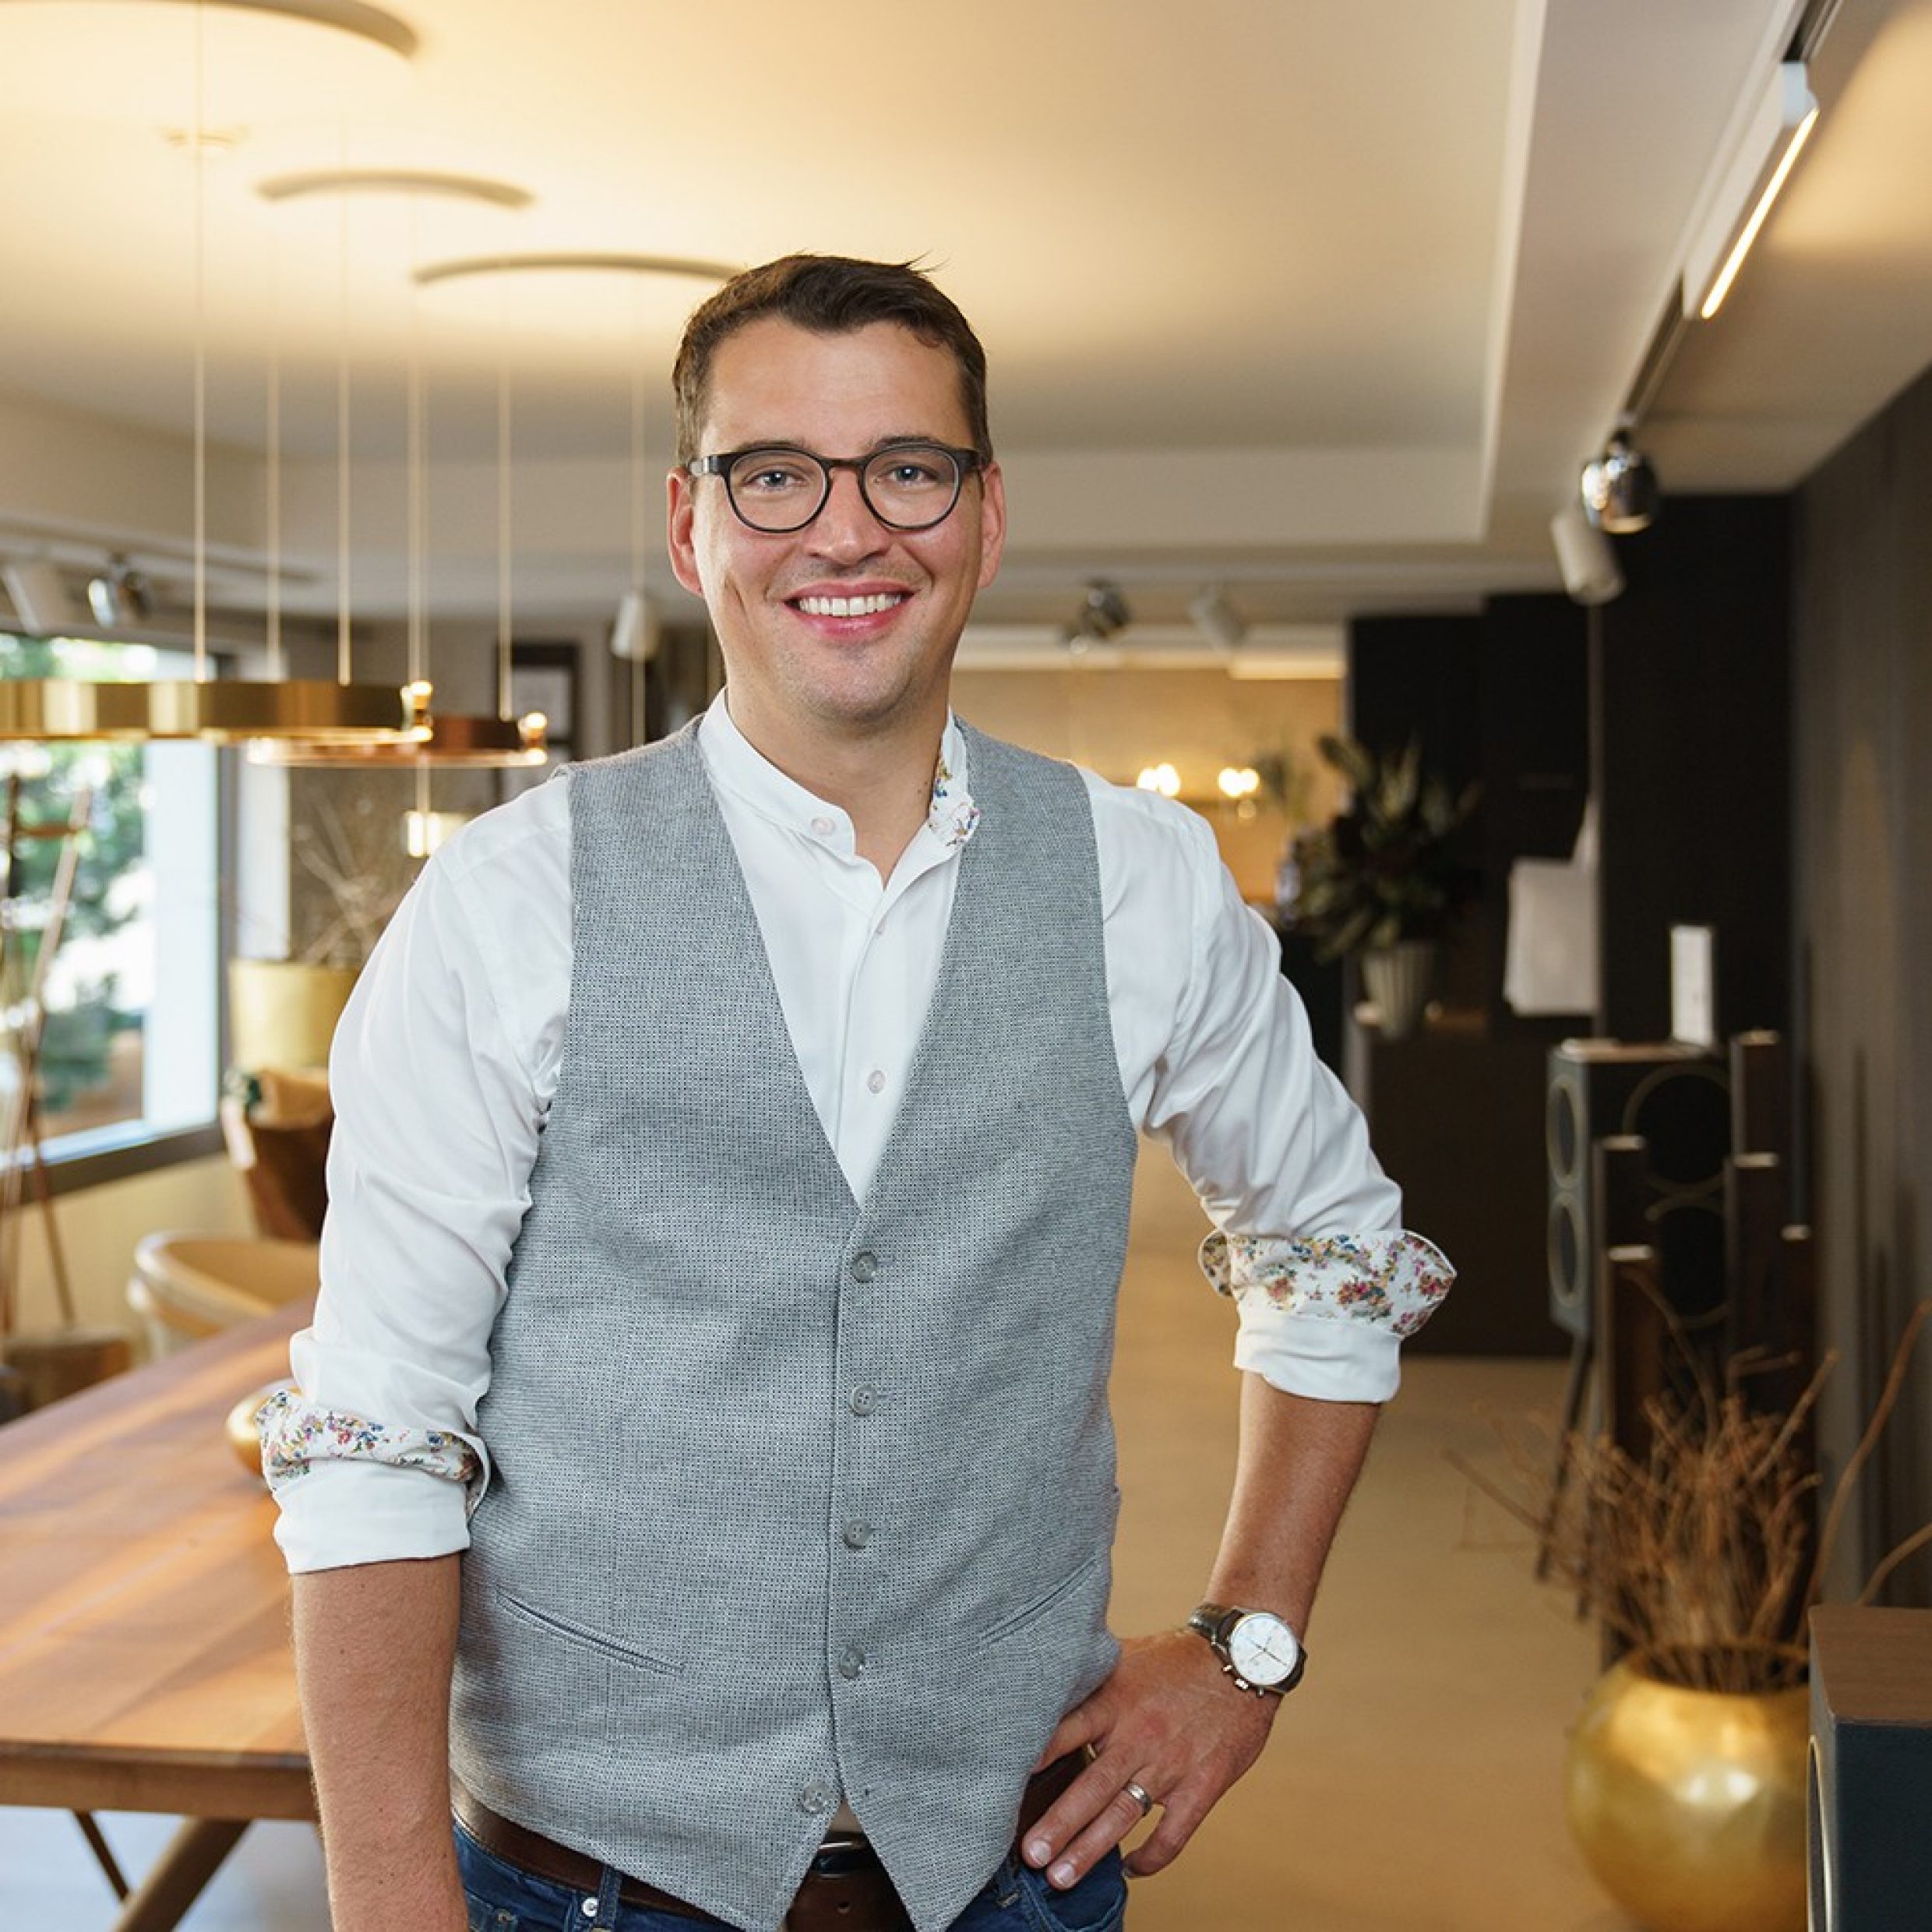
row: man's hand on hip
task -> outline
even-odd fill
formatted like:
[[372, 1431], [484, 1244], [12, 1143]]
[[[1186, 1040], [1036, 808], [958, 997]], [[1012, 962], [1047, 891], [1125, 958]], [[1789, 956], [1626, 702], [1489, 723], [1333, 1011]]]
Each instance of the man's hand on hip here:
[[1043, 1764], [1089, 1744], [1095, 1757], [1028, 1835], [1021, 1850], [1028, 1863], [1045, 1869], [1050, 1882], [1063, 1888], [1077, 1883], [1102, 1856], [1141, 1824], [1144, 1807], [1129, 1785], [1138, 1786], [1161, 1811], [1157, 1828], [1126, 1861], [1128, 1870], [1141, 1876], [1162, 1870], [1174, 1860], [1215, 1803], [1254, 1762], [1266, 1741], [1282, 1700], [1240, 1690], [1225, 1674], [1209, 1645], [1190, 1631], [1126, 1640], [1116, 1670], [1091, 1697], [1063, 1717], [1043, 1754]]

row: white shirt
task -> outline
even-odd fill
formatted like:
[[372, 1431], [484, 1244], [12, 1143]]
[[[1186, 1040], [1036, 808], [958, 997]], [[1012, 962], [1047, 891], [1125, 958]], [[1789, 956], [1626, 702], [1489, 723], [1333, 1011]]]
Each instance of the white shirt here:
[[[369, 961], [336, 1035], [330, 1071], [336, 1108], [318, 1315], [291, 1350], [300, 1394], [280, 1420], [279, 1539], [294, 1570], [442, 1553], [467, 1546], [467, 1519], [488, 1474], [475, 1414], [490, 1377], [488, 1344], [563, 1048], [572, 954], [568, 781], [545, 784], [467, 827], [432, 859]], [[1374, 1162], [1358, 1111], [1313, 1050], [1300, 1003], [1279, 971], [1276, 936], [1240, 899], [1204, 820], [1169, 801], [1084, 775], [1094, 813], [1110, 1016], [1123, 1090], [1137, 1127], [1165, 1141], [1228, 1241], [1213, 1242], [1208, 1271], [1241, 1305], [1236, 1361], [1294, 1394], [1380, 1401], [1394, 1391], [1398, 1343], [1447, 1285], [1433, 1250], [1396, 1228], [1400, 1195]], [[862, 1199], [890, 1132], [937, 975], [963, 848], [977, 821], [961, 732], [949, 724], [929, 816], [886, 881], [856, 853], [851, 820], [763, 760], [738, 732], [721, 696], [703, 719], [697, 739], [756, 911], [791, 1038], [812, 1100], [855, 1196]], [[472, 1479], [452, 1482], [449, 1446]]]

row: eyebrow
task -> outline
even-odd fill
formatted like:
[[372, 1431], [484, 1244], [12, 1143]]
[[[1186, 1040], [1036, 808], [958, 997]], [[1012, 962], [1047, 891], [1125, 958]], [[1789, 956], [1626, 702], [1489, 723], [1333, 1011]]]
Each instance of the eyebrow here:
[[[943, 436], [932, 432], [908, 432], [887, 435], [876, 439], [862, 453], [869, 457], [897, 448], [930, 447], [944, 449], [967, 446], [953, 445]], [[777, 436], [756, 439], [738, 446], [739, 451], [784, 450], [814, 456], [825, 453], [796, 439]]]

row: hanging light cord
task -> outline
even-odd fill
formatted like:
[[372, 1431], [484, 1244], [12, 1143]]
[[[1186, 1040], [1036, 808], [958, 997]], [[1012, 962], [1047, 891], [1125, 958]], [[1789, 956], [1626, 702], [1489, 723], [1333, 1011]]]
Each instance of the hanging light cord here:
[[[351, 682], [352, 673], [350, 613], [351, 606], [351, 386], [349, 344], [349, 198], [341, 197], [338, 207], [337, 476], [338, 555], [337, 679], [342, 684]], [[346, 124], [339, 130], [339, 153], [344, 172], [347, 165]]]
[[507, 344], [499, 357], [498, 391], [498, 685], [499, 717], [507, 720], [513, 716], [511, 540], [512, 537], [511, 450], [511, 394]]
[[206, 561], [206, 274], [205, 227], [206, 168], [204, 21], [202, 0], [196, 0], [193, 22], [194, 75], [192, 161], [193, 167], [194, 338], [193, 390], [193, 650], [196, 682], [206, 682], [208, 678]]

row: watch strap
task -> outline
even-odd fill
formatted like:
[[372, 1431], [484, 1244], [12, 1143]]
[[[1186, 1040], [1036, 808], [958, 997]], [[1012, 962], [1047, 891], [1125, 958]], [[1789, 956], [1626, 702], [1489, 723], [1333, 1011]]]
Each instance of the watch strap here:
[[1296, 1655], [1295, 1666], [1286, 1678], [1274, 1684], [1256, 1683], [1242, 1675], [1233, 1662], [1229, 1645], [1233, 1628], [1244, 1616], [1255, 1613], [1245, 1608], [1204, 1602], [1195, 1607], [1185, 1627], [1205, 1639], [1219, 1659], [1223, 1672], [1240, 1690], [1260, 1696], [1284, 1696], [1300, 1682], [1306, 1663], [1306, 1648], [1296, 1632]]

